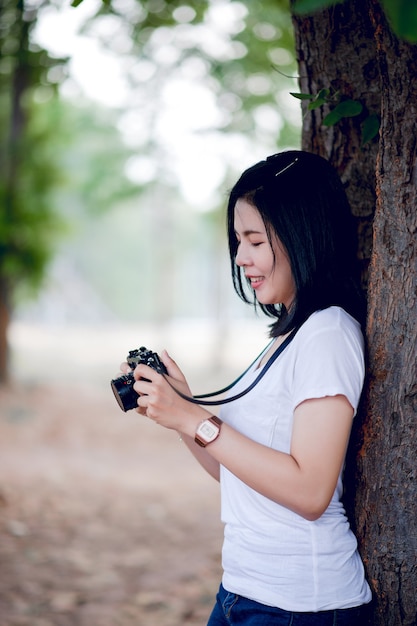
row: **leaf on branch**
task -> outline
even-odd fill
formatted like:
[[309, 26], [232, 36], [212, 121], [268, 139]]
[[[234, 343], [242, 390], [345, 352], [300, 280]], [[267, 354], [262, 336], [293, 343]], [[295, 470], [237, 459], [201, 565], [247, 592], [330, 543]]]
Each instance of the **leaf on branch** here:
[[358, 101], [349, 99], [343, 101], [338, 104], [335, 108], [340, 116], [341, 117], [353, 117], [359, 115], [363, 109], [363, 105]]
[[378, 115], [374, 114], [370, 114], [364, 121], [362, 125], [362, 130], [361, 145], [364, 146], [369, 142], [378, 134], [380, 126], [380, 121]]
[[316, 109], [318, 108], [326, 103], [326, 100], [324, 99], [317, 99], [315, 100], [309, 104], [308, 109], [309, 110], [311, 111]]
[[406, 40], [412, 43], [417, 43], [417, 3], [413, 0], [405, 1], [393, 0], [380, 0], [386, 15], [394, 31], [398, 37]]
[[303, 100], [311, 100], [315, 98], [316, 97], [312, 94], [300, 93], [290, 92], [290, 95], [298, 99]]
[[339, 122], [342, 118], [349, 117], [354, 117], [360, 114], [363, 109], [363, 105], [358, 101], [348, 99], [341, 102], [324, 118], [323, 123], [326, 126], [331, 126]]
[[330, 95], [330, 89], [326, 88], [322, 88], [318, 93], [316, 97], [317, 100], [327, 101]]
[[330, 101], [330, 90], [328, 89], [321, 89], [315, 97], [314, 101], [309, 104], [308, 109], [309, 110], [314, 110], [325, 104], [325, 103]]
[[334, 5], [343, 3], [346, 0], [296, 0], [293, 6], [293, 10], [295, 14], [305, 15], [329, 8], [329, 7]]
[[336, 109], [333, 109], [330, 113], [325, 116], [323, 120], [323, 125], [328, 126], [332, 126], [339, 122], [341, 118], [341, 116], [337, 113]]

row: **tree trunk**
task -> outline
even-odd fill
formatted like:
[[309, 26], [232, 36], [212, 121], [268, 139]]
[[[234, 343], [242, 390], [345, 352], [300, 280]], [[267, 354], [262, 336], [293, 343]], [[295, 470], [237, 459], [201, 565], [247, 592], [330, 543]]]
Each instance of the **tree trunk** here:
[[377, 6], [373, 10], [381, 79], [382, 110], [380, 147], [376, 172], [377, 186], [377, 199], [374, 223], [374, 250], [370, 268], [368, 333], [370, 370], [367, 407], [367, 420], [363, 427], [363, 440], [358, 462], [358, 471], [362, 478], [357, 488], [357, 522], [368, 571], [377, 598], [375, 623], [388, 626], [398, 625], [413, 626], [417, 623], [417, 553], [416, 476], [417, 442], [416, 420], [417, 404], [417, 159], [416, 151], [417, 89], [417, 47], [398, 42], [383, 22]]
[[390, 33], [377, 0], [352, 0], [308, 18], [294, 18], [301, 92], [316, 93], [323, 88], [338, 88], [348, 97], [361, 100], [371, 112], [378, 112], [381, 117], [380, 139], [361, 149], [359, 119], [354, 118], [329, 129], [320, 125], [327, 110], [307, 111], [304, 103], [303, 147], [329, 158], [344, 179], [353, 211], [357, 217], [360, 239], [359, 254], [363, 261], [364, 275], [370, 258], [367, 335], [369, 350], [368, 381], [361, 413], [352, 440], [356, 463], [348, 474], [354, 477], [355, 496], [353, 524], [375, 599], [372, 618], [373, 626], [415, 626], [417, 613], [416, 464], [417, 453], [415, 419], [417, 408], [417, 252], [416, 248], [417, 206], [416, 120], [417, 116], [417, 47], [400, 42]]
[[[7, 230], [6, 249], [2, 252], [7, 256], [13, 248], [12, 226], [17, 212], [16, 193], [19, 183], [19, 171], [21, 144], [26, 121], [24, 106], [24, 95], [30, 84], [27, 51], [29, 47], [29, 36], [30, 20], [24, 17], [25, 8], [23, 0], [18, 0], [14, 9], [15, 15], [14, 27], [17, 46], [14, 61], [14, 65], [10, 74], [10, 114], [9, 135], [7, 139], [7, 151], [2, 165], [3, 171], [3, 178], [2, 185], [4, 189], [1, 209], [4, 215], [4, 224]], [[11, 295], [12, 277], [1, 268], [0, 275], [0, 384], [8, 382], [9, 377], [8, 364], [9, 366], [8, 331], [11, 316], [12, 300]], [[0, 42], [8, 44], [8, 32], [6, 28], [6, 41]], [[0, 18], [6, 7], [1, 6]], [[10, 34], [10, 40], [14, 39]]]
[[8, 303], [9, 299], [8, 294], [7, 282], [0, 280], [0, 384], [8, 383], [8, 360], [9, 354], [7, 337], [8, 335], [8, 330], [10, 319], [10, 313]]

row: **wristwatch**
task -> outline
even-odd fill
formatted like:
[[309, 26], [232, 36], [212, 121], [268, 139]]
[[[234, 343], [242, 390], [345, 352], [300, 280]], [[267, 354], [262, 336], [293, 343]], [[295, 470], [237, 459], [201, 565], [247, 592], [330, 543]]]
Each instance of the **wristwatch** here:
[[206, 447], [210, 443], [216, 440], [219, 436], [222, 422], [217, 416], [212, 416], [207, 419], [201, 422], [197, 428], [195, 435], [195, 442], [202, 447]]

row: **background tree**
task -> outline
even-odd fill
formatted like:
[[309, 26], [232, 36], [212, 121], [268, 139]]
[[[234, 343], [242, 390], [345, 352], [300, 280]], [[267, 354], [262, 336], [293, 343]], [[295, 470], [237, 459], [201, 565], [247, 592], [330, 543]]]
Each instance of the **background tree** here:
[[[301, 93], [319, 95], [316, 109], [311, 98], [303, 101], [304, 115], [302, 146], [330, 159], [342, 175], [358, 222], [360, 238], [360, 253], [365, 269], [370, 258], [368, 301], [369, 380], [363, 411], [363, 422], [356, 436], [356, 462], [354, 508], [360, 546], [375, 599], [372, 623], [379, 626], [414, 625], [416, 621], [417, 540], [415, 506], [416, 496], [416, 414], [417, 382], [416, 359], [417, 331], [417, 258], [416, 239], [417, 217], [416, 157], [417, 59], [417, 24], [415, 9], [405, 17], [398, 11], [413, 8], [398, 4], [396, 14], [391, 12], [391, 2], [386, 3], [391, 22], [409, 41], [400, 40], [393, 33], [380, 4], [373, 0], [351, 0], [307, 17], [294, 15]], [[363, 108], [357, 116], [343, 118], [334, 126], [326, 126], [325, 117], [342, 100], [360, 101]], [[373, 142], [362, 145], [363, 123], [370, 113], [380, 117], [380, 133]], [[316, 7], [335, 3], [315, 2]]]
[[57, 227], [57, 221], [48, 208], [48, 188], [57, 175], [53, 157], [47, 146], [53, 131], [53, 125], [42, 123], [36, 96], [40, 96], [43, 87], [43, 98], [53, 97], [53, 82], [45, 80], [47, 71], [60, 60], [52, 61], [45, 50], [29, 47], [29, 32], [36, 18], [36, 11], [25, 10], [23, 0], [12, 2], [5, 1], [0, 4], [0, 61], [1, 65], [0, 80], [0, 133], [1, 137], [0, 200], [1, 204], [0, 223], [0, 382], [7, 376], [7, 332], [12, 306], [12, 294], [16, 284], [23, 280], [36, 284], [40, 278], [50, 252], [52, 231]]
[[9, 369], [7, 336], [9, 324], [18, 301], [25, 295], [37, 292], [45, 276], [45, 272], [65, 232], [75, 228], [81, 215], [97, 216], [113, 207], [115, 203], [138, 192], [138, 186], [127, 179], [123, 169], [132, 152], [123, 142], [115, 126], [115, 120], [97, 106], [87, 114], [87, 108], [79, 103], [71, 108], [59, 98], [58, 86], [64, 77], [66, 59], [54, 58], [32, 40], [31, 34], [37, 22], [42, 3], [6, 0], [0, 3], [0, 293], [0, 383], [7, 381]]

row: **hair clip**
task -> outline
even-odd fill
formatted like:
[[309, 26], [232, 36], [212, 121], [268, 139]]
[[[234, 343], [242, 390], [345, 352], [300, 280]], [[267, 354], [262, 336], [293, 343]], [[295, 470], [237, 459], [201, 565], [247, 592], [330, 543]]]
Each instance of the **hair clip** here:
[[298, 157], [296, 157], [293, 161], [281, 170], [274, 174], [275, 177], [279, 176], [291, 167], [298, 161]]

